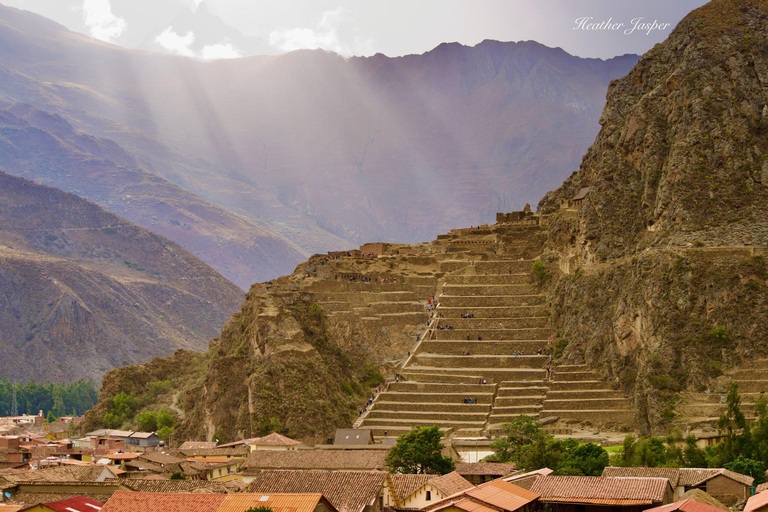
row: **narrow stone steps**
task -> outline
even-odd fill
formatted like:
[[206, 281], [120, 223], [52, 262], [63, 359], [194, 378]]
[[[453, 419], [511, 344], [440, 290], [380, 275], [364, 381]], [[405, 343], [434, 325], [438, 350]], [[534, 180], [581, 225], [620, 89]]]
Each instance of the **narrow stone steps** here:
[[460, 306], [452, 307], [445, 304], [441, 303], [437, 311], [445, 316], [445, 320], [454, 318], [460, 319], [462, 314], [473, 313], [474, 319], [517, 318], [535, 316], [546, 316], [546, 307], [542, 304], [519, 306], [504, 305], [500, 306], [475, 306], [470, 310], [465, 306]]
[[[512, 328], [490, 329], [475, 330], [461, 329], [453, 328], [455, 329], [433, 330], [433, 336], [438, 335], [440, 340], [455, 341], [505, 341], [522, 340], [539, 341], [546, 346], [548, 339], [551, 335], [551, 330], [546, 328]], [[478, 340], [478, 336], [482, 337], [482, 340]], [[469, 340], [465, 339], [469, 336]]]
[[482, 341], [472, 340], [468, 341], [464, 340], [443, 340], [441, 332], [439, 340], [430, 340], [424, 341], [421, 345], [420, 350], [427, 353], [446, 355], [460, 355], [465, 354], [468, 350], [471, 354], [480, 355], [500, 355], [507, 356], [512, 354], [516, 351], [531, 355], [536, 355], [539, 348], [546, 349], [546, 342], [531, 340], [498, 341], [498, 340]]
[[413, 403], [417, 403], [430, 404], [434, 403], [455, 404], [463, 404], [463, 400], [468, 397], [475, 398], [478, 404], [483, 404], [490, 405], [493, 400], [493, 393], [462, 392], [446, 393], [403, 392], [395, 392], [387, 391], [380, 394], [378, 400], [386, 402]]
[[464, 398], [476, 398], [474, 394], [470, 393], [466, 393], [457, 403], [423, 402], [417, 402], [413, 403], [409, 402], [385, 401], [378, 399], [374, 410], [381, 411], [420, 412], [429, 411], [433, 412], [460, 413], [477, 413], [488, 414], [490, 403], [485, 403], [467, 404], [463, 403]]
[[[498, 355], [475, 355], [470, 353], [470, 355], [446, 355], [426, 353], [420, 353], [413, 357], [420, 367], [427, 366], [441, 368], [455, 368], [460, 367], [464, 369], [486, 368], [503, 369], [540, 369], [544, 367], [549, 360], [549, 356], [539, 355], [524, 355], [520, 356]], [[471, 351], [471, 346], [466, 348]]]
[[630, 407], [630, 400], [623, 398], [573, 399], [560, 400], [547, 398], [544, 401], [544, 407], [548, 410], [570, 410], [574, 408], [611, 410], [620, 409], [626, 409]]

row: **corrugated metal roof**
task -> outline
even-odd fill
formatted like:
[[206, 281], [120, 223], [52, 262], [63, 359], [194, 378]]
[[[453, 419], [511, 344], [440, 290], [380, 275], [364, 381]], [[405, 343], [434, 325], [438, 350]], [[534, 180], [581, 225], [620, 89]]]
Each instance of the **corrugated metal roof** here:
[[491, 505], [496, 506], [509, 511], [514, 511], [539, 498], [539, 493], [532, 492], [510, 483], [502, 480], [496, 480], [477, 487], [466, 492], [466, 495]]
[[250, 494], [234, 494], [228, 495], [216, 512], [242, 512], [252, 507], [263, 506], [271, 508], [275, 512], [313, 512], [320, 501], [325, 501], [327, 506], [333, 511], [337, 511], [320, 493], [296, 493], [286, 494], [282, 493], [260, 494]]
[[727, 512], [722, 509], [703, 503], [690, 499], [685, 499], [673, 503], [646, 510], [645, 512], [672, 512], [676, 511], [689, 512]]
[[[540, 494], [542, 501], [603, 504], [616, 504], [623, 503], [640, 504], [663, 503], [666, 491], [671, 488], [668, 478], [607, 477], [569, 476], [550, 476], [539, 476], [531, 487], [531, 491]], [[610, 503], [602, 502], [607, 499]]]
[[467, 512], [497, 512], [496, 509], [493, 509], [468, 499], [463, 499], [456, 502], [452, 502], [444, 507], [441, 508], [447, 508], [451, 506], [454, 506], [463, 510]]

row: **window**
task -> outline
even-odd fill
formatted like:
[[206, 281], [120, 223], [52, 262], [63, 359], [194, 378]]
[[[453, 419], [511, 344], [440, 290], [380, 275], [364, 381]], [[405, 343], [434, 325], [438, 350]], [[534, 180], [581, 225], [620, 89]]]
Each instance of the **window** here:
[[427, 490], [429, 491], [426, 491], [426, 499], [427, 501], [431, 501], [431, 491]]

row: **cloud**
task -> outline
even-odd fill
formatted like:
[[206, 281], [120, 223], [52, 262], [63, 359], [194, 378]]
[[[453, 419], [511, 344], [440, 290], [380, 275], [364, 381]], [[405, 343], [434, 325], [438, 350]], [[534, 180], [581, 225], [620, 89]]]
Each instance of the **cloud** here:
[[[352, 16], [349, 10], [343, 7], [339, 7], [334, 10], [324, 12], [314, 25], [310, 27], [275, 30], [269, 35], [269, 45], [285, 52], [301, 49], [324, 49], [344, 55], [362, 54], [371, 53], [372, 39], [365, 40], [361, 38], [357, 30]], [[343, 41], [351, 39], [351, 44]]]
[[83, 0], [82, 9], [84, 23], [89, 32], [92, 37], [108, 42], [114, 42], [123, 32], [126, 28], [126, 24], [125, 19], [114, 15], [111, 8], [110, 0]]
[[205, 60], [229, 59], [242, 57], [242, 54], [229, 42], [225, 42], [212, 45], [204, 46], [201, 52], [200, 57]]
[[187, 32], [184, 36], [177, 34], [170, 25], [159, 35], [154, 40], [166, 50], [171, 53], [189, 57], [195, 57], [195, 53], [191, 48], [192, 44], [194, 43], [195, 37], [192, 31]]
[[192, 47], [195, 41], [195, 35], [193, 31], [189, 31], [183, 36], [175, 32], [173, 28], [169, 26], [159, 35], [154, 39], [162, 48], [171, 53], [183, 56], [206, 60], [229, 59], [242, 57], [242, 53], [227, 40], [220, 43], [204, 46], [200, 52], [195, 51]]

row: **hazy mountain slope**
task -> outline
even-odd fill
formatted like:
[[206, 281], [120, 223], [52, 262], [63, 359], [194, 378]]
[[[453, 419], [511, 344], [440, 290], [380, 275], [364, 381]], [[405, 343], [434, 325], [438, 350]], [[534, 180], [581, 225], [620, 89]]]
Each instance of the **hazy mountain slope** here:
[[181, 247], [72, 194], [0, 173], [0, 323], [4, 326], [0, 335], [0, 374], [12, 378], [60, 381], [89, 377], [100, 378], [108, 369], [168, 354], [179, 348], [202, 350], [210, 338], [216, 335], [226, 319], [241, 305], [242, 291]]
[[276, 230], [311, 252], [341, 243], [338, 236], [354, 243], [378, 239], [423, 240], [454, 226], [490, 221], [496, 210], [513, 210], [555, 186], [574, 169], [595, 133], [608, 82], [629, 70], [636, 58], [630, 55], [606, 61], [578, 58], [533, 42], [513, 43], [485, 42], [471, 48], [455, 44], [442, 45], [423, 55], [391, 59], [381, 55], [347, 59], [322, 51], [301, 51], [273, 57], [258, 57], [207, 63], [120, 49], [79, 36], [28, 13], [0, 8], [0, 73], [6, 73], [0, 91], [7, 98], [64, 114], [85, 132], [114, 140], [152, 166], [153, 171], [225, 207], [270, 221]]
[[77, 131], [63, 118], [35, 109], [28, 105], [18, 104], [0, 111], [0, 170], [69, 191], [87, 199], [144, 227], [173, 240], [195, 254], [245, 290], [253, 283], [291, 272], [304, 256], [297, 247], [259, 225], [197, 196], [147, 171], [143, 165], [114, 142], [89, 136]]

